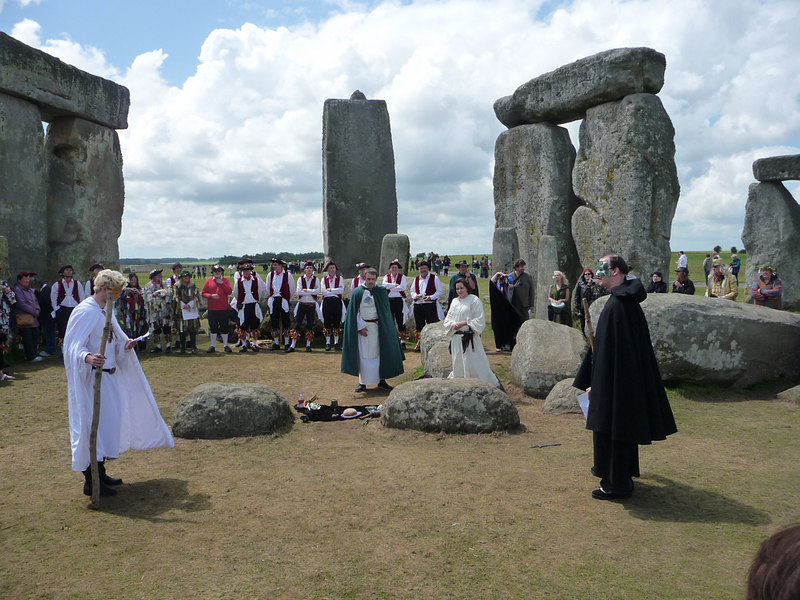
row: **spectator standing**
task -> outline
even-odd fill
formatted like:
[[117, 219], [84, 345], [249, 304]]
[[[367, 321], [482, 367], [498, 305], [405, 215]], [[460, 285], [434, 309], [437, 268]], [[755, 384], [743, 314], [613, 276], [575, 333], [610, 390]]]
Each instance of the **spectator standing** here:
[[688, 267], [688, 258], [683, 251], [678, 251], [678, 258], [676, 262], [678, 269], [682, 268], [686, 269], [687, 275], [689, 270]]
[[158, 353], [162, 352], [161, 338], [163, 332], [166, 346], [165, 353], [169, 355], [172, 351], [171, 341], [172, 337], [171, 294], [171, 289], [163, 283], [163, 269], [154, 269], [149, 274], [149, 281], [144, 288], [145, 309], [148, 326], [155, 345], [150, 353]]
[[569, 282], [561, 271], [555, 270], [553, 276], [554, 283], [549, 286], [548, 291], [548, 319], [551, 321], [572, 327], [572, 321], [570, 307], [570, 295]]
[[740, 270], [741, 266], [741, 261], [736, 253], [731, 255], [730, 269], [731, 273], [738, 278], [738, 274]]
[[695, 291], [694, 283], [688, 278], [688, 269], [680, 266], [676, 271], [676, 279], [672, 284], [672, 293], [679, 293], [689, 295], [694, 295]]
[[31, 285], [35, 291], [40, 309], [39, 317], [38, 317], [41, 333], [44, 341], [45, 349], [38, 354], [43, 357], [48, 357], [53, 356], [57, 353], [56, 330], [56, 323], [52, 316], [53, 309], [51, 302], [51, 287], [36, 276], [32, 281]]
[[514, 273], [507, 275], [507, 283], [512, 292], [511, 302], [517, 309], [524, 319], [528, 318], [531, 306], [534, 304], [535, 292], [531, 276], [525, 272], [526, 263], [522, 258], [515, 260], [514, 267]]
[[31, 362], [40, 362], [43, 358], [38, 355], [39, 327], [38, 317], [40, 310], [35, 292], [30, 286], [31, 277], [37, 274], [31, 271], [20, 271], [17, 275], [17, 282], [14, 288], [16, 302], [13, 307], [17, 330], [23, 342], [25, 360]]
[[[7, 351], [10, 332], [10, 327], [12, 316], [12, 306], [16, 302], [14, 292], [5, 280], [0, 279], [0, 381], [12, 380], [16, 379], [4, 372], [6, 366], [4, 356]], [[1, 272], [3, 267], [0, 267]]]
[[713, 259], [710, 253], [706, 253], [705, 257], [703, 261], [702, 266], [704, 273], [704, 280], [707, 281], [713, 266]]
[[738, 295], [738, 280], [736, 276], [731, 273], [726, 274], [724, 271], [724, 262], [720, 259], [715, 259], [713, 265], [713, 269], [707, 280], [706, 297], [711, 297], [722, 298], [735, 301]]
[[[126, 335], [132, 339], [138, 338], [146, 333], [148, 328], [143, 291], [139, 283], [138, 277], [135, 273], [131, 273], [128, 278], [128, 283], [121, 293], [119, 298], [115, 301], [115, 307], [120, 324]], [[138, 351], [145, 351], [147, 343], [146, 339], [138, 342]]]
[[654, 293], [667, 293], [667, 284], [663, 281], [663, 277], [661, 271], [656, 271], [651, 274], [651, 280], [646, 289], [647, 294]]
[[202, 296], [207, 299], [208, 309], [207, 316], [211, 343], [207, 353], [214, 353], [217, 335], [222, 338], [224, 353], [233, 353], [228, 344], [229, 329], [228, 304], [228, 299], [232, 292], [231, 282], [224, 275], [224, 266], [217, 264], [211, 268], [211, 277], [206, 280], [202, 289]]
[[770, 265], [763, 265], [759, 267], [760, 275], [757, 281], [752, 285], [751, 296], [755, 304], [776, 309], [782, 309], [782, 281], [777, 275], [775, 268]]
[[[606, 289], [598, 285], [593, 278], [593, 272], [587, 268], [582, 271], [580, 280], [573, 290], [574, 306], [574, 313], [579, 317], [581, 325], [581, 331], [584, 332], [585, 326], [586, 316], [583, 310], [583, 299], [586, 299], [588, 308], [598, 298], [609, 293]], [[666, 284], [664, 284], [664, 290], [666, 293]]]

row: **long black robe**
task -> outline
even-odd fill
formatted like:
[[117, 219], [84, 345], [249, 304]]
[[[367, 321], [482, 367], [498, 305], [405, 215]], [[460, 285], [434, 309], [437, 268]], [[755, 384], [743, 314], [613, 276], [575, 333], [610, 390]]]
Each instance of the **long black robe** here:
[[492, 327], [495, 339], [496, 348], [512, 350], [516, 342], [516, 337], [517, 333], [525, 319], [520, 312], [517, 307], [513, 305], [497, 287], [495, 283], [490, 281], [489, 283], [490, 299], [490, 307]]
[[611, 290], [611, 295], [600, 316], [595, 328], [594, 352], [588, 352], [572, 385], [582, 390], [591, 386], [590, 401], [586, 428], [607, 435], [614, 441], [647, 445], [656, 440], [662, 440], [678, 430], [666, 395], [650, 338], [648, 325], [640, 304], [648, 296], [639, 279], [628, 279]]

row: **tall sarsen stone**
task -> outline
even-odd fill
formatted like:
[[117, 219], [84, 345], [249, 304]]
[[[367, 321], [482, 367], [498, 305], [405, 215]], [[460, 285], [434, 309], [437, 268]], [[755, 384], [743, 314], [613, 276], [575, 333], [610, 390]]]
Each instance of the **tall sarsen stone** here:
[[355, 92], [352, 99], [329, 99], [325, 101], [323, 115], [323, 197], [324, 249], [326, 256], [335, 260], [346, 277], [355, 275], [355, 263], [364, 261], [376, 268], [379, 264], [382, 240], [386, 234], [397, 233], [397, 203], [394, 158], [388, 110], [385, 101], [360, 99]]

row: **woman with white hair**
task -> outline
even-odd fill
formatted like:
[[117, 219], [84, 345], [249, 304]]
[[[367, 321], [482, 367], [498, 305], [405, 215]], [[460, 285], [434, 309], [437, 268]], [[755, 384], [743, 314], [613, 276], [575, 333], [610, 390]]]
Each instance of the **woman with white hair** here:
[[554, 283], [549, 286], [548, 291], [548, 320], [569, 326], [573, 325], [570, 308], [570, 295], [569, 282], [565, 276], [561, 271], [555, 270], [553, 276]]
[[116, 319], [110, 319], [111, 331], [103, 354], [99, 353], [105, 322], [105, 311], [114, 309], [106, 303], [118, 299], [126, 280], [120, 272], [106, 269], [99, 272], [94, 280], [95, 293], [81, 302], [71, 313], [64, 340], [63, 351], [68, 384], [68, 402], [73, 471], [83, 471], [85, 479], [83, 494], [92, 495], [92, 482], [90, 468], [89, 443], [94, 405], [95, 374], [97, 369], [102, 369], [100, 411], [97, 438], [97, 456], [100, 474], [100, 495], [105, 496], [117, 494], [112, 486], [121, 484], [122, 480], [106, 476], [104, 460], [117, 458], [125, 450], [175, 446], [173, 438], [162, 417], [135, 353], [131, 351], [135, 344], [124, 332]]

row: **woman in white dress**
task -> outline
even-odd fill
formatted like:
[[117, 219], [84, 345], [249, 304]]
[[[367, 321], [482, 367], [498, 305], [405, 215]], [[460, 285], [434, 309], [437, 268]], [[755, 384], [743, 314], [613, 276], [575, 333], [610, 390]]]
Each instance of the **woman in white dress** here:
[[496, 386], [500, 387], [500, 382], [491, 369], [482, 344], [480, 336], [486, 326], [483, 305], [479, 297], [470, 294], [463, 279], [455, 282], [455, 289], [457, 296], [452, 302], [444, 321], [445, 330], [451, 339], [450, 344], [452, 360], [452, 371], [447, 378], [478, 378]]

